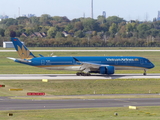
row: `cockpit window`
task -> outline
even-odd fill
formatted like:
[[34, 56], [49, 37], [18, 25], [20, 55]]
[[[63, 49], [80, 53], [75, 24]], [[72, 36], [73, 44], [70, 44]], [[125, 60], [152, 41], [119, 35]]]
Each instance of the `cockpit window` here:
[[145, 63], [149, 63], [149, 61], [147, 60], [145, 60]]

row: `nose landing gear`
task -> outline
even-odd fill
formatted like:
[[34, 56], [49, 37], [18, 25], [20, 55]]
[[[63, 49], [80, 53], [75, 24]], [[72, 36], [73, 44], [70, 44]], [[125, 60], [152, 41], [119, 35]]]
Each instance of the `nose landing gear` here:
[[145, 68], [144, 71], [143, 75], [147, 75], [146, 70]]

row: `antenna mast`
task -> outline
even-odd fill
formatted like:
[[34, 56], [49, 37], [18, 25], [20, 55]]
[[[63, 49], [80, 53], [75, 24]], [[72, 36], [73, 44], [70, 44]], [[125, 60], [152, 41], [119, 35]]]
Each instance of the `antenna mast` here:
[[20, 8], [19, 6], [18, 10], [19, 18], [20, 16]]
[[91, 0], [91, 17], [93, 20], [93, 0]]

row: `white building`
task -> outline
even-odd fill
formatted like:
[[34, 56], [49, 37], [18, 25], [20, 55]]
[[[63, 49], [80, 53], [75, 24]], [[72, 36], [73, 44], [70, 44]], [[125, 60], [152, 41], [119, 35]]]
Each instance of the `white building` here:
[[[3, 48], [14, 48], [14, 47], [13, 43], [9, 41], [5, 41], [4, 43], [3, 41]], [[24, 44], [24, 42], [21, 43]]]

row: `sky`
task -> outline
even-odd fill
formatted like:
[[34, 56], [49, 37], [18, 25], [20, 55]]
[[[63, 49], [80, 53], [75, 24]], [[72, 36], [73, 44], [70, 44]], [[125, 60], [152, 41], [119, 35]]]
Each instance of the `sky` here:
[[[43, 14], [48, 14], [51, 16], [65, 16], [71, 20], [75, 18], [79, 18], [84, 16], [84, 14], [86, 18], [91, 16], [91, 0], [0, 0], [0, 15], [7, 15], [11, 18], [15, 18], [24, 15], [31, 14], [35, 14], [37, 17], [42, 15]], [[124, 19], [125, 20], [138, 20], [143, 21], [148, 20], [146, 21], [151, 21], [158, 16], [158, 11], [160, 11], [160, 0], [93, 0], [94, 4], [94, 19], [95, 19], [105, 11], [106, 13], [106, 17], [113, 16], [118, 16]]]

